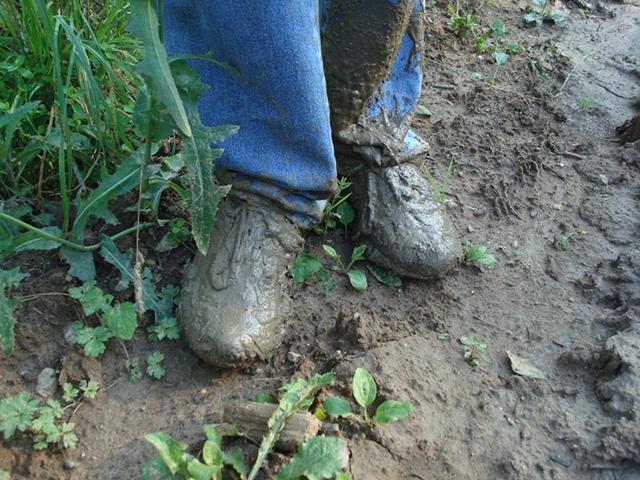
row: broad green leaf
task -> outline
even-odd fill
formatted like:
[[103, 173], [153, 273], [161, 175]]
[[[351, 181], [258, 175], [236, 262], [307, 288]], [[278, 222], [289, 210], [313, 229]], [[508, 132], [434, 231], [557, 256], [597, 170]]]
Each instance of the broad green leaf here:
[[306, 252], [300, 252], [297, 256], [294, 263], [293, 276], [296, 283], [303, 283], [320, 270], [322, 266], [318, 259], [314, 256]]
[[347, 272], [348, 277], [352, 286], [356, 291], [360, 292], [364, 292], [367, 288], [368, 285], [365, 273], [362, 270], [352, 269]]
[[475, 347], [478, 352], [486, 352], [487, 345], [480, 339], [471, 335], [467, 335], [469, 336], [464, 336], [459, 338], [460, 343], [466, 346]]
[[144, 438], [153, 445], [158, 452], [163, 462], [172, 474], [176, 474], [179, 470], [182, 462], [183, 454], [188, 446], [187, 444], [175, 440], [163, 432], [157, 432], [155, 433], [147, 434]]
[[342, 224], [346, 226], [352, 223], [355, 219], [355, 211], [351, 205], [346, 201], [341, 202], [336, 208], [335, 212], [338, 216], [339, 220]]
[[535, 25], [541, 22], [542, 19], [541, 19], [540, 15], [535, 12], [529, 12], [523, 16], [523, 22], [527, 25]]
[[312, 480], [331, 479], [340, 471], [346, 467], [348, 463], [348, 452], [345, 440], [335, 437], [316, 436], [312, 438], [301, 446], [298, 451], [289, 464], [284, 466], [276, 478], [278, 480], [297, 480], [303, 477]]
[[387, 422], [400, 420], [406, 417], [411, 412], [412, 408], [410, 402], [403, 401], [387, 400], [378, 406], [372, 420], [377, 423], [387, 423]]
[[328, 415], [332, 417], [346, 417], [352, 414], [350, 405], [348, 401], [340, 397], [332, 396], [327, 399], [323, 402], [323, 406]]
[[495, 51], [492, 55], [494, 60], [497, 65], [501, 65], [506, 63], [509, 59], [509, 55], [507, 53], [499, 51]]
[[565, 18], [562, 14], [555, 12], [556, 13], [552, 13], [549, 17], [552, 21], [555, 24], [563, 22], [565, 19]]
[[504, 21], [500, 19], [496, 19], [491, 25], [491, 30], [494, 37], [494, 38], [498, 39], [502, 38], [505, 34], [506, 33], [506, 29]]
[[237, 132], [238, 127], [230, 125], [223, 125], [215, 127], [207, 127], [201, 122], [198, 107], [198, 100], [201, 95], [208, 87], [199, 80], [195, 71], [185, 60], [171, 62], [171, 70], [175, 77], [187, 115], [193, 129], [193, 137], [183, 139], [183, 148], [181, 156], [187, 167], [186, 179], [191, 191], [189, 206], [192, 228], [192, 234], [198, 248], [202, 253], [206, 253], [215, 217], [219, 204], [229, 191], [230, 186], [218, 186], [213, 183], [213, 174], [214, 160], [220, 157], [222, 153], [222, 149], [212, 149], [212, 145], [221, 141]]
[[352, 388], [354, 397], [359, 405], [365, 408], [369, 406], [374, 402], [377, 395], [377, 387], [375, 381], [368, 371], [362, 368], [358, 367], [355, 372], [352, 383]]
[[140, 480], [174, 480], [175, 478], [172, 473], [164, 462], [161, 458], [157, 458], [147, 463], [143, 469], [142, 474]]
[[351, 477], [347, 474], [343, 472], [338, 472], [336, 475], [335, 480], [351, 480]]
[[154, 6], [156, 2], [152, 0], [131, 0], [131, 20], [128, 26], [128, 31], [138, 37], [143, 43], [145, 52], [144, 58], [136, 68], [145, 81], [152, 97], [166, 106], [182, 133], [187, 137], [192, 137], [192, 131], [186, 111], [179, 94], [168, 61], [167, 54], [160, 38], [158, 18]]
[[14, 350], [15, 336], [14, 330], [15, 324], [14, 312], [17, 306], [17, 302], [6, 296], [6, 288], [17, 285], [29, 275], [20, 272], [18, 266], [10, 270], [4, 270], [0, 269], [0, 346], [6, 356], [12, 355]]
[[[108, 202], [116, 197], [129, 192], [139, 184], [140, 166], [143, 151], [140, 147], [130, 158], [120, 165], [114, 173], [103, 180], [97, 188], [90, 193], [86, 199], [77, 196], [75, 202], [76, 214], [72, 229], [72, 238], [80, 242], [84, 237], [84, 229], [90, 217], [95, 216], [110, 224], [117, 224], [118, 220], [108, 209]], [[146, 168], [145, 173], [145, 179], [149, 176], [153, 169]]]
[[129, 302], [125, 302], [116, 305], [105, 312], [103, 319], [105, 323], [109, 328], [111, 332], [114, 336], [123, 340], [131, 340], [137, 327], [137, 316], [134, 304]]
[[217, 480], [221, 478], [219, 474], [223, 465], [218, 466], [202, 464], [198, 459], [192, 458], [187, 465], [187, 470], [189, 474], [193, 480]]
[[103, 235], [101, 245], [100, 255], [109, 263], [116, 267], [120, 273], [120, 279], [118, 283], [115, 287], [115, 291], [121, 291], [127, 288], [133, 279], [129, 258], [120, 252], [118, 248], [110, 237]]
[[353, 249], [351, 259], [353, 262], [362, 260], [365, 258], [364, 253], [367, 247], [365, 244], [363, 244], [358, 246]]
[[60, 248], [60, 254], [70, 266], [68, 274], [84, 282], [90, 281], [95, 279], [96, 271], [92, 252], [83, 252], [64, 247]]
[[34, 110], [40, 103], [39, 101], [32, 101], [24, 104], [12, 111], [4, 114], [0, 118], [0, 129], [4, 128], [13, 124], [17, 126], [22, 120], [26, 116]]
[[81, 303], [85, 315], [90, 316], [97, 312], [105, 312], [110, 309], [113, 300], [113, 296], [109, 294], [105, 294], [102, 289], [96, 286], [95, 281], [89, 281], [78, 287], [73, 287], [68, 290], [71, 297], [77, 300]]
[[223, 452], [223, 463], [230, 466], [239, 474], [241, 479], [243, 480], [247, 477], [248, 473], [248, 469], [245, 463], [244, 458], [242, 452], [239, 448], [235, 448], [228, 452]]
[[[35, 233], [36, 232], [27, 231], [18, 236], [14, 241], [11, 250], [18, 252], [28, 250], [52, 250], [57, 248], [61, 245], [57, 242], [43, 238]], [[53, 235], [62, 236], [62, 231], [57, 227], [53, 226], [51, 227], [45, 227], [40, 230]]]
[[94, 328], [81, 326], [80, 328], [76, 330], [75, 341], [80, 344], [83, 345], [85, 354], [91, 357], [97, 357], [104, 353], [106, 347], [105, 343], [111, 338], [111, 333], [106, 327], [96, 327]]
[[527, 378], [542, 379], [546, 378], [544, 373], [539, 369], [531, 364], [527, 359], [518, 356], [514, 354], [507, 350], [507, 355], [510, 361], [512, 371], [516, 374]]
[[30, 400], [28, 391], [20, 393], [0, 400], [0, 429], [3, 433], [4, 439], [8, 440], [18, 431], [24, 432], [29, 426], [39, 405], [39, 401], [35, 400]]
[[398, 288], [402, 287], [402, 280], [398, 277], [387, 270], [383, 268], [376, 265], [366, 265], [369, 271], [377, 281], [387, 286]]
[[334, 260], [339, 258], [338, 254], [334, 248], [328, 245], [322, 245], [325, 254]]

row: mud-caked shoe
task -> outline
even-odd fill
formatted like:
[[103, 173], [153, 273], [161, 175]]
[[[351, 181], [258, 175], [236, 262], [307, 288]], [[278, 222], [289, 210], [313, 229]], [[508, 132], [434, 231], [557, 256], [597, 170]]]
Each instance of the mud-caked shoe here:
[[220, 208], [211, 236], [207, 255], [198, 254], [187, 270], [184, 281], [180, 306], [181, 324], [187, 343], [199, 357], [209, 364], [220, 367], [238, 366], [259, 359], [264, 359], [282, 341], [284, 320], [290, 312], [291, 301], [288, 295], [290, 280], [287, 276], [287, 269], [304, 244], [298, 228], [268, 202], [257, 198], [229, 196]]
[[393, 166], [381, 167], [366, 166], [351, 173], [353, 202], [358, 218], [357, 224], [358, 234], [368, 245], [367, 256], [369, 260], [386, 268], [397, 275], [421, 279], [438, 277], [454, 266], [462, 254], [461, 245], [456, 231], [442, 205], [438, 202], [432, 189], [415, 164], [408, 162]]

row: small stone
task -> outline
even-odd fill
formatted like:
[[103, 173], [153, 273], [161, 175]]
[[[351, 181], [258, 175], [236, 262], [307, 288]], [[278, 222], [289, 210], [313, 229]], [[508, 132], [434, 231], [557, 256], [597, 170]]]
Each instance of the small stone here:
[[37, 379], [37, 383], [36, 392], [41, 396], [46, 398], [56, 392], [57, 386], [57, 376], [55, 371], [51, 368], [47, 367], [40, 372]]
[[343, 352], [340, 350], [336, 350], [335, 354], [335, 358], [337, 361], [341, 360], [344, 356]]
[[513, 248], [518, 248], [519, 246], [519, 242], [516, 240], [514, 240], [512, 244]]
[[554, 204], [553, 207], [556, 210], [562, 210], [562, 205], [560, 204]]
[[602, 185], [606, 186], [609, 184], [609, 180], [608, 177], [602, 174], [601, 174], [597, 176], [598, 180]]
[[78, 468], [79, 464], [75, 461], [70, 459], [65, 459], [65, 460], [63, 463], [63, 468], [66, 470], [72, 470]]
[[302, 357], [300, 354], [293, 351], [289, 351], [287, 354], [287, 360], [292, 363], [295, 364], [299, 363]]
[[75, 331], [74, 326], [73, 324], [69, 324], [64, 330], [64, 338], [66, 342], [72, 345], [76, 343], [75, 340]]
[[533, 210], [529, 211], [529, 216], [531, 219], [535, 219], [537, 216], [537, 212]]
[[467, 231], [470, 233], [474, 232], [474, 230], [475, 230], [473, 226], [469, 225], [467, 227]]

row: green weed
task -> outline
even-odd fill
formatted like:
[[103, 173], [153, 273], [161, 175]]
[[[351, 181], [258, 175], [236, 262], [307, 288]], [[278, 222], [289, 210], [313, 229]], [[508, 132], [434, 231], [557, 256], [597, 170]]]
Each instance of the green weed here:
[[587, 233], [584, 229], [579, 229], [574, 232], [567, 235], [559, 234], [555, 235], [553, 241], [553, 245], [556, 250], [563, 251], [567, 250], [568, 243], [576, 238], [584, 237]]
[[591, 108], [593, 103], [593, 101], [590, 97], [582, 95], [583, 96], [580, 96], [574, 107], [577, 110], [584, 113], [588, 112]]
[[[199, 250], [205, 253], [218, 205], [230, 187], [214, 185], [212, 174], [214, 163], [222, 151], [211, 146], [236, 132], [238, 127], [225, 125], [209, 129], [200, 122], [197, 105], [199, 97], [206, 88], [184, 58], [168, 58], [161, 41], [155, 0], [134, 0], [130, 2], [131, 15], [128, 30], [133, 36], [125, 34], [123, 21], [129, 13], [128, 2], [117, 2], [123, 9], [105, 8], [97, 31], [92, 31], [85, 14], [76, 2], [62, 2], [59, 8], [68, 7], [79, 20], [70, 23], [64, 15], [56, 15], [53, 4], [45, 5], [44, 0], [24, 0], [22, 10], [10, 2], [0, 7], [0, 21], [9, 24], [10, 35], [26, 35], [35, 58], [51, 56], [47, 64], [51, 98], [37, 100], [0, 117], [0, 130], [4, 128], [6, 137], [13, 139], [20, 126], [38, 120], [28, 116], [42, 105], [51, 106], [53, 130], [46, 136], [52, 156], [51, 169], [55, 171], [61, 210], [61, 225], [52, 225], [53, 215], [36, 211], [43, 206], [29, 199], [11, 199], [0, 203], [0, 257], [26, 250], [59, 250], [61, 257], [70, 265], [69, 274], [84, 282], [95, 280], [94, 253], [98, 253], [121, 273], [118, 291], [135, 284], [136, 310], [127, 302], [102, 311], [101, 326], [79, 328], [77, 333], [86, 353], [96, 356], [104, 351], [104, 344], [111, 337], [123, 339], [135, 329], [133, 317], [147, 310], [153, 311], [158, 328], [152, 335], [170, 337], [176, 332], [172, 325], [173, 303], [156, 292], [151, 271], [143, 267], [138, 248], [138, 236], [141, 229], [170, 225], [166, 243], [168, 248], [185, 240], [185, 221], [159, 218], [158, 208], [163, 192], [170, 188], [187, 202], [190, 215], [191, 232]], [[102, 157], [87, 146], [89, 163], [84, 163], [74, 156], [87, 141], [77, 135], [91, 135], [106, 153], [107, 138], [98, 132], [112, 132], [111, 117], [104, 119], [104, 91], [110, 89], [107, 77], [127, 84], [127, 98], [137, 89], [137, 99], [127, 107], [129, 112], [118, 124], [128, 133], [139, 132], [142, 141], [125, 149], [116, 165], [98, 161]], [[96, 59], [98, 33], [105, 36], [121, 33], [129, 39], [125, 42], [146, 53], [137, 67], [135, 81], [124, 80], [112, 64], [120, 58], [115, 50]], [[85, 230], [92, 226], [119, 225], [119, 220], [110, 210], [110, 201], [138, 189], [137, 219], [134, 225], [89, 245], [85, 243]], [[6, 352], [12, 352], [12, 312], [15, 306], [3, 294], [0, 298], [0, 335]], [[177, 134], [182, 138], [182, 149], [157, 164], [150, 161], [160, 142]], [[136, 234], [135, 255], [121, 253], [115, 243], [120, 237]], [[85, 106], [91, 119], [90, 129], [74, 119], [75, 101]], [[22, 189], [21, 170], [14, 169], [6, 181], [11, 195]], [[75, 95], [70, 81], [77, 78], [86, 97]], [[102, 85], [100, 68], [108, 71]], [[122, 142], [115, 138], [119, 151], [123, 152]], [[82, 25], [81, 31], [74, 30], [71, 25]], [[134, 57], [129, 55], [124, 59], [130, 63]], [[151, 220], [142, 222], [143, 213]]]
[[545, 23], [557, 24], [563, 22], [565, 17], [553, 9], [548, 0], [532, 0], [532, 5], [527, 7], [527, 12], [523, 17], [523, 23], [527, 26], [539, 26]]
[[448, 8], [448, 12], [450, 16], [449, 25], [453, 32], [460, 38], [464, 38], [474, 33], [476, 25], [479, 17], [474, 13], [458, 6], [449, 3]]
[[451, 160], [443, 176], [442, 181], [438, 181], [429, 170], [425, 161], [420, 166], [420, 168], [430, 185], [435, 197], [436, 201], [442, 205], [445, 201], [449, 186], [449, 181], [454, 170], [455, 165], [453, 160]]
[[62, 399], [64, 406], [57, 400], [50, 398], [42, 405], [38, 399], [31, 399], [28, 392], [23, 392], [0, 399], [0, 429], [6, 442], [19, 432], [27, 434], [31, 438], [35, 451], [55, 447], [69, 449], [76, 448], [77, 438], [74, 432], [75, 424], [69, 421], [71, 408], [78, 407], [83, 400], [93, 400], [96, 396], [100, 386], [96, 381], [81, 381], [78, 388], [70, 383], [64, 383]]
[[355, 211], [348, 201], [353, 193], [347, 191], [352, 184], [343, 177], [338, 180], [336, 192], [330, 200], [324, 210], [322, 220], [319, 224], [315, 225], [313, 229], [315, 233], [320, 235], [326, 233], [328, 229], [334, 230], [338, 228], [343, 228], [346, 237], [348, 227], [355, 219]]
[[487, 252], [487, 247], [483, 245], [478, 245], [470, 244], [465, 246], [464, 253], [465, 258], [467, 262], [471, 263], [475, 263], [480, 265], [491, 266], [495, 265], [497, 262], [494, 256], [488, 253]]
[[[283, 394], [268, 423], [269, 430], [262, 440], [255, 460], [250, 470], [240, 448], [229, 449], [223, 448], [223, 437], [228, 436], [246, 436], [234, 426], [225, 424], [203, 426], [206, 439], [198, 455], [193, 455], [187, 451], [188, 445], [173, 439], [162, 431], [144, 436], [157, 450], [159, 457], [144, 466], [141, 479], [148, 480], [160, 478], [221, 480], [225, 471], [243, 480], [254, 480], [271, 452], [288, 419], [297, 412], [306, 411], [311, 407], [320, 389], [335, 382], [332, 373], [317, 375], [307, 380], [298, 379], [282, 387]], [[296, 480], [304, 477], [309, 479], [332, 478], [342, 479], [349, 478], [341, 471], [348, 460], [344, 455], [346, 444], [341, 438], [318, 436], [312, 438], [302, 445], [288, 464], [284, 465], [276, 477], [277, 480]]]
[[326, 282], [326, 289], [329, 291], [333, 290], [336, 286], [329, 274], [330, 270], [347, 276], [352, 287], [359, 292], [363, 292], [367, 287], [367, 281], [365, 273], [361, 270], [352, 268], [355, 263], [365, 259], [364, 253], [366, 249], [366, 245], [362, 245], [358, 246], [353, 249], [349, 263], [345, 266], [336, 250], [332, 247], [328, 245], [323, 245], [323, 252], [328, 258], [332, 260], [333, 264], [325, 268], [318, 258], [306, 252], [301, 252], [296, 258], [294, 264], [293, 276], [296, 283], [303, 283], [311, 278], [315, 276], [320, 282]]
[[[352, 383], [352, 390], [353, 396], [360, 408], [363, 416], [364, 423], [368, 426], [402, 420], [411, 412], [412, 408], [410, 403], [405, 401], [387, 400], [381, 403], [376, 409], [374, 415], [370, 418], [369, 409], [377, 397], [377, 386], [371, 374], [365, 369], [361, 368], [356, 368]], [[327, 399], [323, 402], [323, 408], [330, 417], [337, 418], [349, 417], [353, 415], [349, 402], [343, 398], [334, 396]]]
[[475, 367], [479, 365], [480, 360], [478, 354], [485, 352], [487, 347], [485, 343], [481, 340], [471, 335], [459, 337], [459, 341], [464, 347], [464, 359], [471, 367]]

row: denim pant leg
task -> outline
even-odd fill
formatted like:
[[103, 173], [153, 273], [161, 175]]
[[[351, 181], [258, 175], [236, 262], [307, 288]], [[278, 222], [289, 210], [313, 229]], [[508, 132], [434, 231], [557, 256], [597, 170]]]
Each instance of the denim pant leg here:
[[323, 0], [325, 10], [322, 20], [322, 43], [333, 133], [341, 169], [348, 171], [348, 166], [361, 164], [363, 160], [372, 165], [379, 166], [394, 164], [410, 159], [425, 149], [427, 145], [410, 128], [411, 117], [419, 101], [422, 83], [422, 59], [424, 47], [424, 0]]
[[325, 201], [335, 188], [336, 169], [329, 117], [329, 109], [321, 54], [318, 0], [282, 0], [272, 1], [244, 0], [165, 0], [165, 38], [169, 53], [212, 54], [214, 58], [232, 66], [237, 72], [224, 69], [204, 60], [193, 60], [193, 64], [209, 88], [201, 100], [200, 111], [204, 122], [209, 125], [232, 124], [241, 126], [239, 132], [221, 144], [225, 151], [217, 166], [235, 188], [246, 189], [270, 198], [289, 212], [293, 220], [307, 226], [320, 219]]

